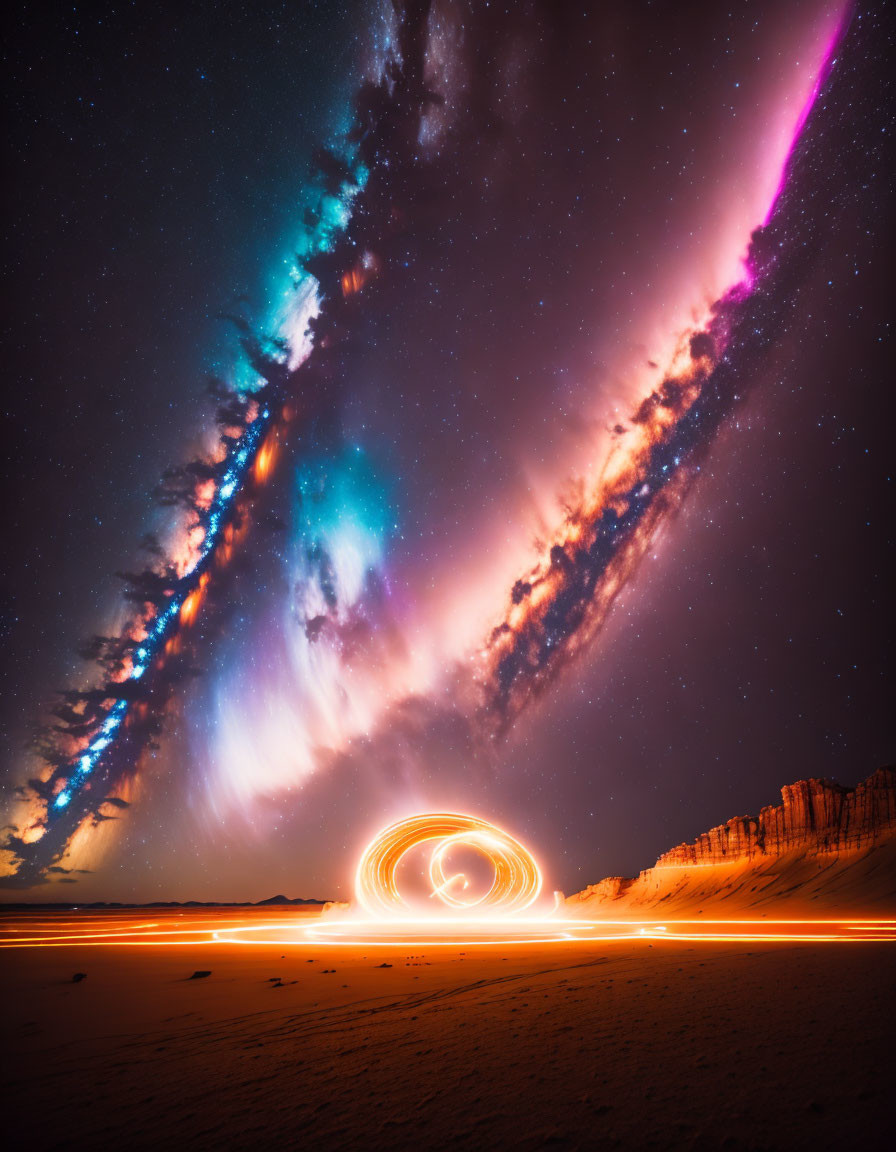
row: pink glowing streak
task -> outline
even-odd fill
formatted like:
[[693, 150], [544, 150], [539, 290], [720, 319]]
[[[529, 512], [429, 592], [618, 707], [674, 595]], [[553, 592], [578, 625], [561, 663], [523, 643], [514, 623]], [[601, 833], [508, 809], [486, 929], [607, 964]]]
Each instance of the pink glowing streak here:
[[821, 91], [829, 77], [835, 61], [835, 55], [844, 37], [852, 16], [852, 6], [849, 5], [839, 20], [825, 47], [812, 89], [803, 106], [793, 129], [791, 142], [782, 165], [779, 180], [762, 224], [764, 228], [770, 223], [785, 187], [792, 159], [806, 124]]

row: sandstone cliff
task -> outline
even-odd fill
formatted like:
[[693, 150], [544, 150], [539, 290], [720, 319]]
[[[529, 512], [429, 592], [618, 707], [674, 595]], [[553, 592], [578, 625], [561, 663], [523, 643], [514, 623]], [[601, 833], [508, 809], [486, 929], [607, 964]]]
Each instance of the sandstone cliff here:
[[782, 805], [763, 807], [758, 817], [737, 817], [699, 836], [693, 844], [682, 844], [661, 855], [656, 866], [730, 862], [757, 857], [778, 856], [796, 849], [820, 853], [840, 853], [862, 849], [896, 834], [896, 770], [882, 768], [852, 790], [822, 778], [799, 781], [782, 789]]
[[763, 808], [758, 817], [737, 817], [661, 855], [655, 867], [641, 872], [637, 878], [609, 877], [568, 898], [570, 906], [586, 904], [609, 914], [633, 915], [658, 907], [679, 913], [710, 911], [747, 912], [765, 905], [787, 903], [826, 909], [896, 908], [896, 769], [882, 768], [852, 790], [822, 779], [799, 781], [782, 789], [782, 804]]

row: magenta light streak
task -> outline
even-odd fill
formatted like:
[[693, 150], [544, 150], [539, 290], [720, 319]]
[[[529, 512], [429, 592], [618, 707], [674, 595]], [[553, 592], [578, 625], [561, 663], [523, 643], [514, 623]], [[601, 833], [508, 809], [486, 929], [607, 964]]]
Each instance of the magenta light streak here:
[[852, 18], [853, 9], [851, 3], [845, 10], [833, 32], [826, 47], [813, 87], [800, 113], [793, 132], [792, 140], [782, 167], [779, 181], [766, 216], [763, 222], [763, 228], [769, 224], [785, 186], [792, 156], [801, 136], [802, 132], [820, 93], [830, 74], [835, 61], [835, 54], [841, 43]]

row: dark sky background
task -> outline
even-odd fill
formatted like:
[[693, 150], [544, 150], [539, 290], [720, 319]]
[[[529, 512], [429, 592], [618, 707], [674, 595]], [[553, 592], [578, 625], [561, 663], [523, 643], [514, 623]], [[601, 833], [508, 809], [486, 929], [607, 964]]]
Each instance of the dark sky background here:
[[[289, 778], [308, 708], [283, 719], [299, 690], [288, 621], [299, 578], [290, 550], [297, 477], [318, 448], [307, 434], [285, 445], [269, 497], [287, 532], [250, 534], [244, 566], [229, 587], [230, 626], [207, 637], [198, 678], [179, 692], [159, 750], [143, 766], [130, 810], [76, 887], [78, 899], [258, 899], [273, 893], [345, 897], [358, 849], [378, 826], [413, 809], [448, 805], [502, 822], [533, 846], [552, 886], [571, 892], [608, 874], [632, 874], [677, 842], [777, 799], [780, 785], [814, 774], [853, 784], [892, 758], [892, 187], [879, 141], [895, 127], [883, 67], [886, 27], [864, 9], [847, 76], [810, 124], [799, 211], [818, 215], [814, 251], [796, 291], [772, 304], [788, 317], [737, 413], [720, 431], [678, 517], [667, 522], [594, 643], [496, 748], [482, 752], [458, 726], [399, 705], [337, 747], [318, 745]], [[419, 152], [419, 173], [393, 192], [401, 224], [383, 235], [380, 276], [355, 306], [339, 358], [345, 443], [362, 450], [391, 525], [381, 566], [388, 591], [385, 691], [419, 691], [430, 703], [446, 692], [430, 666], [448, 667], [502, 609], [508, 580], [565, 483], [585, 469], [643, 367], [732, 281], [723, 274], [762, 219], [776, 181], [772, 132], [836, 7], [806, 2], [697, 7], [535, 5], [502, 13], [442, 7], [431, 53], [436, 85], [444, 80], [443, 127]], [[363, 6], [136, 6], [87, 16], [30, 6], [6, 35], [8, 98], [5, 345], [7, 358], [3, 714], [7, 788], [27, 776], [26, 736], [55, 690], [83, 676], [75, 653], [83, 636], [112, 625], [119, 603], [115, 571], [131, 562], [142, 534], [160, 524], [149, 495], [161, 470], [196, 447], [208, 416], [202, 382], [226, 338], [216, 313], [266, 291], [290, 234], [314, 147], [340, 129], [381, 17]], [[278, 731], [278, 772], [262, 780], [239, 740], [265, 748], [266, 730]], [[346, 700], [318, 677], [329, 726], [339, 730]], [[822, 174], [832, 168], [850, 176], [835, 204]], [[72, 898], [73, 888], [41, 889], [40, 899]], [[425, 666], [426, 684], [402, 680]]]
[[14, 759], [49, 691], [81, 669], [74, 652], [83, 637], [105, 621], [121, 586], [112, 573], [133, 559], [141, 534], [156, 526], [148, 497], [163, 469], [187, 455], [210, 408], [203, 385], [225, 331], [217, 317], [247, 295], [261, 293], [292, 222], [312, 150], [340, 126], [357, 56], [357, 5], [148, 5], [139, 4], [63, 10], [54, 5], [29, 4], [8, 20], [5, 39], [7, 164], [4, 267], [8, 302], [4, 325], [5, 349], [14, 364], [7, 389], [6, 517], [11, 546], [4, 564], [4, 754]]

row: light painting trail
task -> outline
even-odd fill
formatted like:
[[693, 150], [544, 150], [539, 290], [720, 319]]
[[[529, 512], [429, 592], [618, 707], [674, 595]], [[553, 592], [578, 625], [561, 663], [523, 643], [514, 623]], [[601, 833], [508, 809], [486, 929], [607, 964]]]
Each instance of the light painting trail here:
[[437, 947], [603, 944], [682, 944], [700, 942], [724, 944], [835, 944], [896, 943], [896, 921], [882, 918], [812, 918], [613, 920], [518, 919], [511, 924], [467, 924], [467, 931], [440, 931], [438, 924], [381, 924], [378, 931], [371, 931], [371, 924], [331, 921], [314, 913], [297, 912], [274, 915], [256, 908], [247, 913], [229, 909], [155, 910], [151, 920], [115, 911], [74, 914], [69, 910], [7, 915], [0, 924], [0, 949], [184, 948], [214, 946], [331, 948], [428, 946]]
[[[397, 872], [405, 856], [421, 845], [435, 842], [429, 861], [430, 894], [458, 916], [473, 910], [499, 917], [521, 912], [533, 904], [541, 892], [542, 876], [534, 857], [520, 842], [493, 824], [475, 817], [453, 813], [424, 813], [395, 823], [378, 834], [363, 853], [357, 869], [355, 884], [356, 899], [371, 916], [385, 919], [411, 915], [412, 906], [400, 891]], [[445, 866], [452, 850], [462, 847], [472, 848], [488, 861], [495, 873], [491, 886], [478, 897], [467, 898], [464, 894], [469, 882], [462, 873], [445, 874]]]
[[[256, 910], [247, 917], [226, 909], [164, 912], [150, 920], [119, 912], [65, 911], [7, 917], [0, 924], [0, 948], [164, 947], [203, 944], [256, 946], [425, 947], [548, 945], [650, 941], [737, 943], [835, 943], [896, 942], [896, 922], [884, 919], [745, 919], [585, 920], [566, 916], [557, 892], [553, 907], [539, 914], [532, 910], [544, 882], [534, 855], [517, 839], [485, 819], [457, 813], [423, 813], [398, 821], [379, 832], [361, 854], [355, 877], [355, 898], [364, 915], [325, 909], [320, 915], [303, 911], [275, 916]], [[426, 872], [429, 885], [427, 896], [441, 901], [442, 911], [434, 911], [403, 894], [399, 874], [403, 860], [428, 847], [430, 851]], [[480, 896], [465, 897], [464, 874], [450, 871], [450, 853], [459, 849], [471, 850], [485, 858], [495, 875]]]

